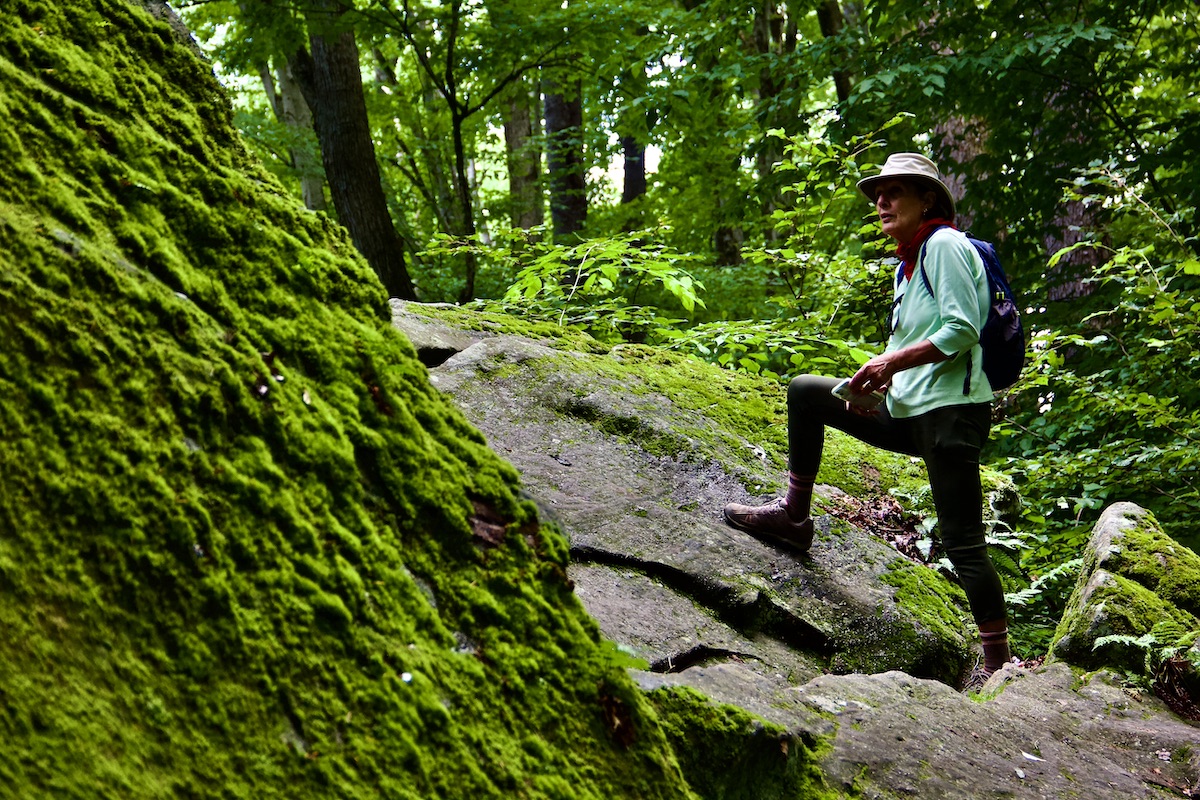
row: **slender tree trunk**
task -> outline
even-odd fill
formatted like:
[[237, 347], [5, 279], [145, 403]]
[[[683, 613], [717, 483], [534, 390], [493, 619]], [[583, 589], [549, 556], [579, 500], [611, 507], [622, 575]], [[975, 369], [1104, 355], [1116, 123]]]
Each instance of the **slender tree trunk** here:
[[[758, 88], [758, 103], [763, 112], [762, 132], [757, 149], [756, 162], [760, 187], [771, 193], [762, 197], [762, 214], [768, 221], [778, 206], [780, 198], [774, 188], [778, 182], [773, 177], [774, 165], [783, 158], [783, 141], [765, 134], [768, 129], [778, 127], [790, 132], [795, 124], [790, 120], [778, 120], [778, 113], [769, 111], [783, 90], [786, 79], [780, 80], [773, 66], [775, 58], [760, 58], [773, 55], [782, 49], [782, 13], [774, 0], [760, 0], [754, 17], [753, 32], [754, 51], [764, 65], [759, 69]], [[782, 234], [768, 223], [764, 228], [764, 236], [768, 242], [777, 242]]]
[[[467, 173], [471, 198], [472, 208], [484, 208], [483, 201], [481, 195], [478, 162], [473, 156], [468, 162]], [[482, 213], [476, 224], [476, 229], [480, 242], [486, 246], [490, 246], [493, 242], [487, 222], [487, 216]]]
[[541, 117], [535, 98], [522, 79], [517, 84], [508, 104], [504, 122], [511, 215], [514, 225], [526, 230], [544, 223], [544, 206], [541, 185], [541, 155], [536, 139], [535, 122]]
[[[722, 180], [714, 182], [712, 205], [716, 209], [712, 239], [717, 264], [721, 266], [734, 266], [742, 262], [740, 245], [746, 238], [740, 224], [730, 224], [726, 219], [739, 219], [747, 200], [740, 192], [733, 196], [719, 188], [724, 182], [725, 174], [736, 175], [742, 170], [740, 153], [730, 163], [727, 170], [718, 168]], [[698, 108], [713, 109], [710, 113], [715, 119], [713, 127], [717, 131], [727, 130], [723, 101], [723, 88], [719, 81], [700, 82]], [[694, 55], [698, 75], [711, 75], [719, 62], [719, 53], [712, 44], [702, 44]], [[702, 0], [680, 0], [688, 13], [703, 14], [707, 11]]]
[[[635, 98], [644, 96], [646, 91], [646, 69], [644, 63], [623, 72], [620, 78], [620, 92], [626, 100], [626, 110], [619, 121], [620, 143], [623, 155], [624, 177], [621, 202], [626, 205], [645, 195], [648, 189], [645, 159], [646, 142], [656, 116], [651, 112], [642, 113], [630, 101]], [[641, 38], [649, 32], [644, 26], [637, 30], [636, 35]], [[636, 224], [636, 220], [630, 220], [630, 225]]]
[[555, 241], [564, 242], [583, 229], [587, 214], [587, 202], [583, 142], [581, 81], [577, 80], [569, 88], [570, 94], [563, 93], [558, 86], [549, 87], [545, 99], [545, 110], [547, 141], [547, 163], [552, 227]]
[[[622, 203], [631, 203], [638, 198], [646, 196], [647, 185], [646, 176], [646, 144], [656, 119], [654, 112], [642, 113], [634, 103], [636, 98], [646, 96], [646, 65], [638, 64], [620, 73], [620, 83], [618, 88], [624, 100], [625, 111], [617, 122], [617, 130], [620, 135], [620, 150], [624, 159], [625, 179], [619, 196]], [[634, 35], [640, 38], [649, 34], [647, 26], [639, 25]], [[629, 219], [628, 228], [636, 227], [638, 219]]]
[[[733, 266], [743, 263], [741, 248], [745, 241], [745, 232], [741, 226], [721, 225], [715, 230], [713, 239], [716, 259], [716, 264], [724, 266]], [[714, 199], [720, 215], [724, 216], [724, 209], [735, 206], [732, 216], [737, 216], [737, 203], [733, 202], [726, 196], [719, 196]], [[740, 163], [734, 165], [740, 168]]]
[[324, 2], [322, 10], [309, 12], [311, 54], [302, 49], [294, 56], [295, 74], [311, 110], [334, 206], [340, 221], [349, 231], [352, 241], [374, 270], [391, 296], [416, 300], [415, 289], [404, 263], [404, 249], [390, 216], [382, 185], [365, 105], [358, 48], [352, 31], [337, 29], [336, 24], [341, 12]]
[[[464, 133], [465, 118], [461, 112], [461, 108], [451, 99], [452, 142], [455, 160], [454, 187], [462, 225], [461, 233], [467, 237], [472, 237], [476, 232], [471, 184], [468, 178], [468, 161]], [[464, 256], [465, 266], [465, 283], [458, 299], [460, 303], [470, 302], [475, 297], [475, 282], [478, 266], [476, 257], [473, 251], [468, 250]]]
[[645, 162], [646, 147], [634, 136], [622, 136], [620, 140], [623, 156], [624, 178], [621, 203], [629, 203], [645, 195], [648, 186]]
[[[845, 16], [837, 0], [824, 0], [817, 8], [818, 23], [822, 34], [825, 38], [831, 38], [838, 35], [845, 26]], [[844, 70], [836, 69], [832, 73], [838, 100], [843, 103], [849, 99], [852, 86], [849, 73]]]
[[436, 113], [428, 113], [427, 109], [437, 109], [443, 100], [435, 87], [423, 80], [423, 87], [420, 103], [413, 106], [413, 126], [421, 138], [418, 146], [425, 168], [428, 172], [436, 199], [437, 217], [444, 222], [443, 233], [457, 235], [465, 229], [460, 206], [455, 200], [453, 169], [450, 163], [452, 155], [451, 148], [444, 146], [448, 138], [443, 117]]
[[[315, 211], [325, 211], [327, 207], [324, 172], [319, 159], [315, 157], [315, 152], [301, 148], [293, 148], [291, 152], [294, 167], [300, 176], [302, 196], [306, 207]], [[312, 114], [295, 78], [293, 64], [289, 59], [278, 71], [279, 90], [282, 101], [282, 122], [299, 130], [313, 131]]]
[[[277, 120], [303, 136], [311, 136], [313, 129], [312, 115], [294, 75], [293, 66], [290, 60], [286, 60], [273, 72], [267, 64], [260, 69], [260, 76], [270, 104]], [[308, 209], [316, 211], [325, 211], [327, 206], [324, 188], [325, 184], [323, 169], [315, 152], [305, 147], [291, 147], [288, 153], [292, 166], [300, 180], [303, 201]]]

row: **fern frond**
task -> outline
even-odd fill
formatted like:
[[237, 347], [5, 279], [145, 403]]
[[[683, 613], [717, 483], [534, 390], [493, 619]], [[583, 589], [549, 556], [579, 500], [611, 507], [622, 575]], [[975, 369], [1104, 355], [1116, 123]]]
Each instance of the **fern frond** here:
[[1137, 637], [1126, 634], [1112, 634], [1096, 638], [1093, 644], [1093, 651], [1109, 645], [1131, 646], [1144, 652], [1150, 649], [1157, 642], [1152, 633], [1148, 633]]

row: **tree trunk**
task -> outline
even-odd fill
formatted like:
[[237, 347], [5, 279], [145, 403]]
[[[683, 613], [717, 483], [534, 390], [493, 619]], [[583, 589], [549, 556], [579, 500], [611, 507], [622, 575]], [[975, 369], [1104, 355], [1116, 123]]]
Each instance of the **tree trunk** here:
[[[303, 137], [312, 135], [313, 127], [312, 114], [295, 78], [292, 62], [287, 60], [273, 71], [265, 64], [259, 71], [270, 104], [277, 120]], [[308, 209], [316, 211], [325, 211], [327, 206], [324, 188], [325, 180], [320, 161], [315, 152], [305, 147], [291, 147], [288, 153], [292, 165], [300, 181], [303, 201]]]
[[[641, 112], [631, 101], [646, 94], [646, 69], [644, 63], [621, 73], [619, 91], [626, 101], [625, 110], [617, 123], [624, 164], [624, 177], [621, 203], [627, 204], [645, 195], [648, 189], [645, 160], [646, 143], [657, 116], [653, 111]], [[640, 27], [635, 35], [642, 37], [649, 33], [645, 27]], [[630, 220], [630, 226], [637, 224], [637, 220]]]
[[570, 88], [571, 95], [561, 93], [558, 86], [549, 87], [545, 99], [545, 111], [547, 142], [547, 162], [552, 228], [555, 241], [566, 242], [583, 228], [587, 214], [587, 202], [583, 145], [581, 81], [575, 80]]
[[[404, 263], [404, 249], [390, 216], [382, 185], [365, 104], [358, 49], [353, 32], [334, 28], [341, 11], [309, 11], [311, 55], [302, 49], [294, 57], [295, 75], [313, 115], [313, 123], [320, 145], [331, 196], [340, 221], [349, 231], [353, 243], [374, 270], [391, 296], [416, 300], [415, 289]], [[321, 8], [328, 9], [332, 6], [326, 2]]]
[[[453, 99], [449, 98], [451, 107], [451, 135], [455, 161], [454, 182], [455, 193], [462, 225], [460, 234], [468, 238], [474, 237], [476, 231], [471, 184], [467, 174], [468, 166], [464, 128], [465, 120], [462, 109]], [[457, 301], [465, 304], [475, 297], [475, 282], [478, 265], [476, 256], [473, 250], [468, 249], [464, 256], [465, 283]]]
[[[836, 0], [826, 0], [817, 7], [817, 16], [822, 35], [826, 38], [831, 38], [838, 35], [843, 29], [845, 22], [844, 13]], [[833, 78], [837, 95], [839, 102], [845, 103], [849, 98], [852, 86], [849, 74], [844, 70], [834, 69]]]
[[646, 194], [648, 186], [645, 163], [645, 157], [646, 147], [634, 136], [622, 136], [620, 142], [623, 154], [624, 178], [621, 203], [629, 203]]
[[[760, 0], [755, 12], [753, 27], [754, 52], [763, 65], [758, 72], [758, 105], [762, 112], [762, 131], [757, 148], [756, 163], [760, 184], [768, 193], [762, 197], [762, 214], [768, 221], [780, 203], [780, 197], [777, 191], [778, 180], [773, 177], [774, 166], [783, 157], [783, 141], [765, 134], [770, 128], [779, 127], [790, 133], [794, 130], [794, 119], [779, 120], [777, 112], [770, 112], [784, 88], [786, 80], [777, 77], [772, 56], [782, 49], [782, 13], [774, 0]], [[773, 225], [768, 224], [763, 227], [767, 243], [776, 243], [782, 235]]]
[[541, 154], [536, 141], [535, 121], [541, 117], [536, 108], [536, 100], [523, 81], [518, 81], [508, 104], [504, 122], [504, 127], [509, 183], [509, 200], [513, 224], [526, 230], [544, 223], [544, 205], [540, 181], [541, 175]]

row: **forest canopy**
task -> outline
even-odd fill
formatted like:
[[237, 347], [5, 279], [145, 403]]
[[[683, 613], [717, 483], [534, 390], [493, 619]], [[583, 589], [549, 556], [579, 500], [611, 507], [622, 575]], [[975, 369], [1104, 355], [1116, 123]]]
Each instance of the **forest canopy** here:
[[880, 348], [889, 299], [892, 253], [854, 183], [893, 151], [918, 150], [936, 159], [957, 195], [960, 227], [995, 243], [1021, 300], [1032, 349], [1023, 380], [997, 400], [991, 464], [1019, 482], [1027, 505], [1024, 521], [994, 538], [1018, 552], [1027, 578], [1063, 574], [1103, 504], [1122, 498], [1150, 507], [1177, 539], [1197, 548], [1200, 342], [1200, 218], [1200, 17], [1192, 0], [1050, 0], [1035, 4], [1005, 0], [618, 1], [472, 0], [194, 0], [181, 10], [234, 97], [239, 129], [281, 182], [310, 208], [340, 220], [392, 296], [429, 301], [473, 302], [586, 329], [600, 339], [640, 341], [685, 351], [723, 366], [785, 378], [802, 371], [842, 374]]

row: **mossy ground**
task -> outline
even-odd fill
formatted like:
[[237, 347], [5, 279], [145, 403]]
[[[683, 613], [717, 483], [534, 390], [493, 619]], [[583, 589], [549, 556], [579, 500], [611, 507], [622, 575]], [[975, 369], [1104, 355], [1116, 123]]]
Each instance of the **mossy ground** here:
[[0, 533], [0, 787], [21, 798], [254, 797], [586, 798], [691, 796], [651, 707], [606, 654], [565, 578], [566, 542], [518, 498], [517, 476], [431, 387], [408, 342], [389, 328], [385, 294], [337, 226], [298, 207], [246, 153], [231, 124], [227, 101], [206, 66], [139, 8], [118, 0], [69, 3], [13, 0], [0, 26], [0, 329]]

